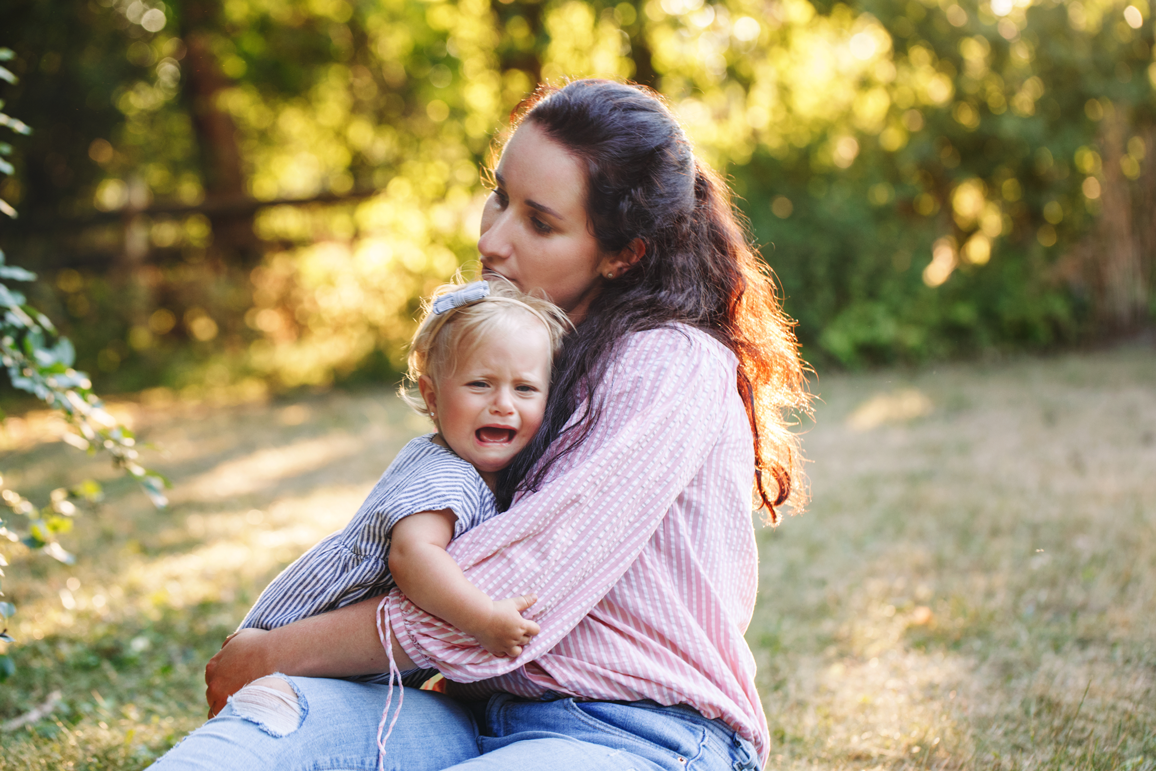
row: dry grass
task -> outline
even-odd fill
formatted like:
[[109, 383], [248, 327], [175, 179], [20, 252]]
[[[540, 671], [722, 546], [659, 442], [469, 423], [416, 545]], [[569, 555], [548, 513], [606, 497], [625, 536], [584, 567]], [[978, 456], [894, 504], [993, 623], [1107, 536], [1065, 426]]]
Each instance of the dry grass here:
[[765, 709], [777, 740], [776, 765], [830, 768], [1156, 768], [1156, 357], [1151, 349], [1136, 349], [993, 366], [951, 366], [932, 371], [833, 378], [817, 386], [825, 402], [808, 440], [814, 501], [811, 511], [762, 536], [762, 595], [749, 639], [759, 651]]
[[[760, 663], [760, 684], [775, 743], [772, 768], [1083, 768], [1156, 769], [1156, 357], [1151, 349], [1134, 348], [1047, 360], [825, 378], [816, 388], [824, 400], [807, 441], [814, 501], [810, 511], [762, 534], [762, 595], [749, 636]], [[166, 455], [155, 464], [176, 481], [171, 512], [156, 514], [129, 485], [50, 437], [53, 429], [34, 417], [0, 440], [5, 480], [25, 492], [44, 492], [89, 474], [112, 479], [103, 509], [83, 516], [70, 540], [82, 558], [74, 568], [13, 554], [4, 589], [20, 608], [13, 627], [19, 673], [0, 689], [0, 722], [28, 712], [60, 689], [64, 699], [51, 717], [0, 737], [0, 769], [140, 769], [202, 719], [202, 666], [275, 570], [347, 519], [401, 444], [423, 428], [384, 390], [227, 407], [125, 404], [119, 409]]]

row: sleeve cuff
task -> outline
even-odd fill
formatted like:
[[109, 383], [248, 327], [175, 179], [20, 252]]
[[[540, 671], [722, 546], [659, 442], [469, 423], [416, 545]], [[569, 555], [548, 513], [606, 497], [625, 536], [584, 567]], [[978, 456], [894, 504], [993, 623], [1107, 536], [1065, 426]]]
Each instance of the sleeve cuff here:
[[421, 611], [401, 593], [400, 589], [394, 588], [388, 596], [387, 601], [388, 616], [392, 631], [400, 646], [414, 663], [416, 667], [425, 669], [437, 667], [436, 663], [427, 655], [418, 642], [413, 632], [413, 613]]

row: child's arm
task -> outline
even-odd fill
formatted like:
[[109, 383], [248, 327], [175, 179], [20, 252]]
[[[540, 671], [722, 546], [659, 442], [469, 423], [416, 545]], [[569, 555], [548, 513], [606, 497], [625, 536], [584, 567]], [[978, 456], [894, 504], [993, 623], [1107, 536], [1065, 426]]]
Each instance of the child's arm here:
[[397, 523], [392, 529], [389, 563], [392, 576], [403, 593], [419, 607], [478, 639], [484, 648], [494, 655], [515, 657], [521, 654], [523, 645], [539, 632], [539, 624], [522, 617], [515, 605], [515, 597], [495, 602], [467, 580], [459, 567], [445, 550], [453, 536], [456, 516], [447, 509], [410, 515]]

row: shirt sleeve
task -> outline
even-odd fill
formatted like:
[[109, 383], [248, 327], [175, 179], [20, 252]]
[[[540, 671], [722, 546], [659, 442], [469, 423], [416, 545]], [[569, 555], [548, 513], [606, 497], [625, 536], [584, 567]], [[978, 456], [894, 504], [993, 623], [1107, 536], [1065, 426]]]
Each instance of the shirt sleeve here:
[[379, 480], [344, 530], [330, 535], [287, 567], [266, 587], [239, 627], [273, 629], [386, 592], [395, 586], [388, 565], [388, 552], [393, 526], [406, 517], [419, 512], [451, 509], [456, 516], [455, 533], [460, 533], [497, 513], [493, 496], [473, 467], [451, 452], [431, 443], [426, 436], [410, 441]]
[[330, 535], [284, 569], [262, 592], [237, 629], [275, 629], [313, 615], [344, 606], [393, 588], [385, 557], [380, 554], [362, 554], [341, 545], [346, 533], [340, 531]]
[[600, 601], [636, 559], [676, 499], [702, 467], [723, 426], [726, 399], [736, 386], [734, 357], [703, 333], [684, 328], [664, 328], [636, 334], [628, 341], [598, 388], [603, 410], [589, 436], [574, 451], [560, 459], [543, 489], [520, 498], [510, 510], [454, 540], [448, 549], [470, 581], [495, 600], [533, 592], [540, 598], [524, 615], [540, 623], [541, 631], [516, 659], [494, 657], [469, 636], [425, 612], [394, 590], [388, 601], [390, 620], [402, 646], [418, 666], [435, 667], [451, 680], [464, 683], [495, 677], [512, 671], [547, 653]]

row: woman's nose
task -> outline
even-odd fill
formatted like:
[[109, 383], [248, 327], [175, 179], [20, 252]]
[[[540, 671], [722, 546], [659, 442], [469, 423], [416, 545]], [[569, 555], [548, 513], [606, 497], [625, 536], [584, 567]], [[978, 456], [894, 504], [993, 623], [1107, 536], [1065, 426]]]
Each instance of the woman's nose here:
[[487, 209], [483, 214], [480, 230], [481, 234], [478, 241], [478, 248], [484, 263], [486, 260], [505, 259], [511, 255], [511, 245], [508, 236], [504, 212], [498, 211], [491, 211], [488, 204]]

